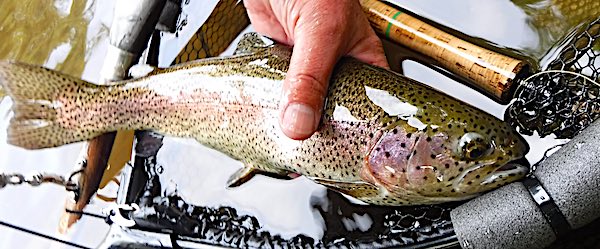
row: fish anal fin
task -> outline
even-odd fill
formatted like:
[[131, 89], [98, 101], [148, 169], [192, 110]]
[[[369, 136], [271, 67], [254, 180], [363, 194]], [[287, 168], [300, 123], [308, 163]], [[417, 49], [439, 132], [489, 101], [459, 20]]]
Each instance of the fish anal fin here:
[[380, 191], [378, 187], [366, 182], [347, 182], [316, 178], [312, 179], [312, 180], [332, 190], [349, 195], [358, 199], [365, 200], [377, 198], [381, 196]]

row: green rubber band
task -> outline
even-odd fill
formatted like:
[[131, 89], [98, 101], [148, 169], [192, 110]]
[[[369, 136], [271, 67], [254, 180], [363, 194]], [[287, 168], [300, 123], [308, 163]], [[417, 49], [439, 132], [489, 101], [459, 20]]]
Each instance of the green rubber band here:
[[[392, 26], [392, 23], [390, 22], [388, 22], [388, 25], [385, 32], [385, 35], [387, 38], [391, 38], [389, 36], [390, 30]], [[392, 18], [393, 19], [395, 20], [396, 19], [398, 15], [402, 13], [403, 12], [399, 11], [397, 13], [396, 12]]]

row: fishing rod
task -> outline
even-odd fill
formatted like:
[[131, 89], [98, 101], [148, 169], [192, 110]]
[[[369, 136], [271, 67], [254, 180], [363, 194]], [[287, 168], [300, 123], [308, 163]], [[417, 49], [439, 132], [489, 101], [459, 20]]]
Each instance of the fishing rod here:
[[[595, 79], [600, 73], [593, 65], [593, 60], [578, 68], [576, 64], [580, 58], [595, 58], [598, 54], [587, 54], [597, 42], [600, 35], [600, 18], [593, 21], [574, 38], [573, 46], [564, 47], [557, 59], [549, 64], [548, 68], [540, 72], [532, 72], [531, 67], [526, 61], [510, 57], [476, 45], [463, 40], [414, 17], [410, 14], [386, 2], [375, 0], [360, 0], [363, 9], [376, 32], [395, 42], [421, 54], [448, 70], [497, 101], [504, 104], [510, 103], [504, 118], [522, 133], [530, 135], [535, 131], [541, 136], [554, 134], [559, 138], [571, 138], [600, 116], [600, 107], [598, 103], [600, 84]], [[582, 74], [591, 71], [592, 78]]]

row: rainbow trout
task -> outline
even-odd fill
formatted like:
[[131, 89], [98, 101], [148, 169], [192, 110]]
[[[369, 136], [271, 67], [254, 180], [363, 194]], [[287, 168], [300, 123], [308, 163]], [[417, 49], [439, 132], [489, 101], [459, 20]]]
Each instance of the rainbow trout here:
[[199, 60], [163, 69], [155, 69], [147, 76], [133, 80], [116, 82], [109, 86], [99, 86], [44, 68], [17, 63], [0, 62], [0, 83], [13, 101], [13, 116], [8, 129], [8, 143], [28, 149], [48, 148], [90, 139], [103, 133], [119, 130], [152, 130], [172, 136], [192, 138], [246, 164], [230, 180], [231, 187], [241, 184], [257, 173], [285, 176], [297, 173], [335, 190], [372, 204], [385, 205], [408, 205], [431, 204], [466, 199], [483, 192], [519, 179], [528, 171], [527, 167], [513, 162], [524, 157], [529, 148], [510, 126], [486, 113], [398, 74], [348, 58], [341, 59], [332, 76], [326, 104], [319, 130], [307, 140], [299, 141], [287, 138], [278, 127], [279, 98], [291, 54], [291, 48], [276, 44], [266, 44], [257, 34], [249, 34], [241, 41], [234, 56]]

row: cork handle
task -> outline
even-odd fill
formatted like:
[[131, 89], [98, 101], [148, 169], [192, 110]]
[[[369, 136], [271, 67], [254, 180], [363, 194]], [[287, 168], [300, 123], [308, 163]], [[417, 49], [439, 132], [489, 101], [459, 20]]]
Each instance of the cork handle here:
[[422, 54], [434, 60], [446, 69], [466, 79], [470, 80], [472, 84], [503, 102], [508, 102], [512, 96], [510, 96], [511, 85], [516, 77], [525, 66], [524, 62], [480, 47], [460, 39], [434, 27], [378, 0], [359, 0], [375, 31], [396, 42]]

